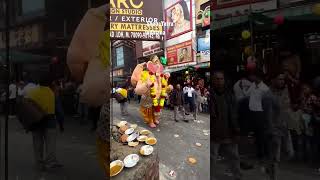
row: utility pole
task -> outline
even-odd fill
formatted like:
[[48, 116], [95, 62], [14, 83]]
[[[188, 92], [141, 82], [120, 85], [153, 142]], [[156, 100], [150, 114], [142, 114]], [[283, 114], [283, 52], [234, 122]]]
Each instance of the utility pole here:
[[253, 13], [252, 6], [252, 0], [250, 0], [249, 11], [249, 21], [250, 27], [251, 39], [250, 37], [251, 42], [250, 42], [252, 50], [254, 50], [254, 40], [253, 25], [253, 15], [252, 11]]
[[4, 163], [5, 169], [5, 180], [8, 180], [8, 127], [9, 111], [8, 106], [9, 108], [9, 94], [10, 76], [11, 72], [10, 67], [10, 53], [9, 55], [10, 49], [10, 43], [9, 45], [10, 40], [9, 37], [10, 39], [9, 33], [10, 35], [10, 0], [5, 0], [5, 24], [6, 43], [6, 62], [7, 78], [6, 97], [6, 106], [7, 108], [5, 112], [6, 113], [5, 120], [5, 156], [4, 154], [5, 160], [5, 165]]

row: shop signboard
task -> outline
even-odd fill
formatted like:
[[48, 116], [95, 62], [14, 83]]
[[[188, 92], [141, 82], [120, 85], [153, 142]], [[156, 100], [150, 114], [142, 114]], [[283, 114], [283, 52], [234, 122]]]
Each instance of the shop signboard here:
[[197, 55], [197, 59], [198, 63], [201, 63], [210, 61], [210, 30], [208, 30], [205, 32], [205, 36], [201, 37], [198, 38], [197, 43], [197, 50], [198, 54]]
[[191, 40], [171, 46], [166, 48], [166, 57], [168, 60], [168, 66], [173, 65], [182, 64], [186, 63], [193, 62], [193, 55], [192, 44], [192, 40]]
[[169, 7], [164, 10], [165, 20], [165, 29], [166, 39], [170, 39], [179, 36], [188, 32], [192, 31], [193, 27], [192, 20], [192, 0], [180, 0], [176, 2], [176, 3]]
[[114, 70], [113, 72], [113, 76], [116, 76], [114, 77], [119, 76], [123, 76], [124, 74], [123, 73], [123, 69], [117, 69], [119, 70]]
[[250, 9], [251, 7], [252, 12], [256, 13], [271, 10], [277, 9], [277, 0], [214, 0], [211, 2], [213, 18], [215, 20], [219, 20], [233, 17], [237, 17], [247, 15], [250, 13]]
[[[35, 44], [40, 42], [41, 29], [39, 25], [35, 24], [33, 25], [31, 25], [19, 27], [9, 32], [10, 38], [10, 47], [16, 48], [20, 48], [31, 47]], [[0, 32], [0, 49], [1, 49], [5, 48], [5, 32]]]
[[158, 0], [111, 0], [110, 2], [111, 6], [110, 11], [110, 26], [111, 32], [110, 37], [113, 39], [120, 39], [143, 40], [163, 40], [164, 34], [164, 30], [163, 28], [164, 24], [162, 16], [162, 1]]
[[149, 56], [155, 54], [159, 53], [163, 51], [161, 47], [161, 45], [159, 41], [143, 41], [142, 44], [142, 49], [143, 57]]
[[279, 4], [281, 8], [282, 7], [288, 6], [294, 4], [296, 4], [309, 1], [310, 0], [279, 0]]
[[196, 14], [196, 25], [199, 26], [206, 27], [210, 25], [210, 1], [208, 0], [195, 0], [195, 2], [196, 10], [195, 8]]

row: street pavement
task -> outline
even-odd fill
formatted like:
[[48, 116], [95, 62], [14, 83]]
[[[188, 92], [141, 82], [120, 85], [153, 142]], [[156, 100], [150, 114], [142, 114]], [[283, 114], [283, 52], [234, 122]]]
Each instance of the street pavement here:
[[[143, 121], [139, 112], [139, 106], [136, 101], [131, 101], [131, 104], [128, 106], [129, 116], [121, 116], [119, 104], [114, 102], [112, 107], [114, 119], [127, 121], [138, 125], [150, 130], [154, 133], [158, 140], [159, 158], [160, 156], [160, 180], [169, 180], [173, 179], [182, 180], [234, 180], [226, 171], [227, 164], [221, 160], [215, 168], [214, 177], [210, 177], [210, 124], [209, 115], [203, 114], [199, 115], [198, 122], [191, 121], [188, 123], [181, 121], [177, 123], [173, 120], [173, 111], [168, 110], [164, 110], [162, 116], [160, 123], [160, 126], [154, 129], [149, 128]], [[281, 162], [280, 169], [279, 180], [318, 180], [320, 177], [320, 173], [315, 168], [311, 168], [304, 164], [300, 164], [288, 162]], [[267, 180], [266, 175], [261, 172], [261, 166], [256, 166], [251, 170], [243, 170], [243, 180]], [[242, 160], [255, 164], [255, 160], [247, 156], [241, 156]], [[196, 164], [192, 165], [187, 161], [188, 157], [193, 157], [197, 160]], [[171, 177], [169, 174], [170, 170], [175, 172], [175, 176]], [[202, 143], [201, 147], [196, 146], [195, 143]], [[192, 116], [187, 117], [192, 121]], [[179, 135], [179, 137], [175, 137], [175, 135]]]
[[[173, 120], [173, 112], [165, 109], [159, 127], [152, 129], [148, 128], [141, 118], [139, 111], [139, 105], [132, 101], [129, 107], [129, 116], [123, 118], [120, 114], [119, 104], [113, 103], [113, 115], [115, 119], [125, 120], [131, 123], [135, 123], [152, 131], [158, 139], [158, 144], [160, 163], [160, 180], [167, 180], [175, 179], [180, 180], [231, 180], [233, 179], [225, 174], [226, 166], [221, 161], [215, 169], [216, 176], [210, 178], [210, 143], [209, 139], [210, 133], [210, 125], [209, 116], [204, 114], [200, 114], [197, 122], [191, 121], [188, 123], [181, 121], [177, 123]], [[77, 120], [72, 118], [66, 118], [66, 125], [64, 133], [58, 133], [57, 148], [57, 154], [59, 161], [65, 166], [62, 169], [44, 173], [35, 172], [34, 164], [31, 134], [25, 133], [16, 119], [10, 119], [9, 124], [9, 180], [99, 180], [103, 179], [103, 173], [98, 165], [96, 158], [95, 138], [95, 134], [90, 132], [90, 123], [82, 124]], [[320, 174], [313, 168], [308, 167], [304, 164], [299, 164], [285, 162], [281, 164], [281, 168], [279, 180], [315, 180], [320, 178]], [[264, 180], [265, 176], [260, 171], [258, 167], [251, 170], [243, 171], [244, 176], [244, 180]], [[0, 116], [1, 124], [1, 143], [3, 148], [3, 118]], [[190, 164], [187, 160], [190, 156], [197, 160], [197, 164]], [[1, 148], [1, 160], [4, 161], [3, 152]], [[173, 178], [169, 174], [170, 171], [175, 172]], [[196, 146], [195, 143], [201, 143], [201, 147]], [[187, 117], [192, 121], [192, 116]], [[3, 169], [3, 163], [0, 167]], [[3, 170], [0, 175], [3, 176]]]
[[[61, 169], [57, 169], [53, 171], [42, 173], [35, 170], [31, 134], [26, 134], [21, 127], [17, 119], [10, 119], [9, 122], [9, 149], [8, 147], [9, 155], [9, 180], [102, 180], [104, 176], [102, 171], [98, 165], [98, 162], [96, 157], [95, 134], [90, 131], [90, 124], [82, 125], [75, 119], [71, 118], [66, 118], [65, 127], [65, 133], [58, 133], [57, 140], [57, 154], [58, 160], [65, 166]], [[3, 147], [3, 117], [1, 117], [2, 135], [2, 149]], [[4, 158], [2, 153], [1, 159], [3, 162]], [[1, 164], [1, 168], [3, 169], [3, 164]], [[3, 177], [3, 171], [0, 173]]]
[[[176, 123], [173, 118], [173, 111], [164, 110], [158, 127], [154, 129], [149, 128], [143, 121], [139, 112], [139, 106], [136, 101], [131, 101], [131, 104], [128, 106], [129, 116], [125, 117], [121, 116], [119, 105], [118, 103], [114, 103], [113, 109], [114, 119], [123, 120], [136, 124], [152, 131], [158, 140], [158, 144], [160, 163], [160, 180], [169, 180], [173, 179], [182, 180], [210, 180], [210, 174], [209, 170], [210, 166], [210, 153], [209, 155], [210, 144], [209, 140], [210, 134], [210, 126], [209, 115], [200, 114], [196, 122], [194, 122], [192, 116], [186, 116], [191, 121], [188, 123], [181, 121]], [[190, 164], [188, 161], [189, 156], [197, 160], [197, 164]], [[169, 175], [170, 171], [174, 171], [175, 175], [172, 177]], [[200, 143], [201, 147], [196, 146], [196, 143]]]

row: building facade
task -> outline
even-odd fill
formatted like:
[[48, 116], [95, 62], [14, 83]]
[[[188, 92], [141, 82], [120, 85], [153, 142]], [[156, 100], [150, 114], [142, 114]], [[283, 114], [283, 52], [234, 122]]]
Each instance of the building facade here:
[[112, 57], [112, 75], [114, 86], [120, 86], [125, 84], [123, 83], [127, 83], [128, 86], [129, 84], [129, 79], [134, 69], [137, 64], [136, 54], [135, 47], [135, 41], [127, 40], [114, 40], [116, 41], [112, 41], [112, 47], [111, 51]]
[[[27, 53], [52, 57], [55, 63], [50, 66], [51, 62], [40, 62], [37, 66], [33, 65], [34, 69], [39, 67], [39, 64], [44, 64], [44, 66], [49, 66], [56, 76], [64, 76], [68, 72], [66, 66], [66, 53], [70, 42], [74, 32], [81, 19], [89, 7], [90, 8], [102, 5], [106, 2], [102, 0], [70, 0], [66, 1], [62, 0], [10, 0], [10, 45], [11, 51], [15, 51]], [[3, 51], [5, 47], [5, 31], [4, 33], [5, 25], [5, 16], [1, 15], [0, 18], [0, 51]], [[0, 4], [3, 4], [4, 0], [0, 0]], [[28, 62], [23, 62], [24, 64], [28, 64]]]

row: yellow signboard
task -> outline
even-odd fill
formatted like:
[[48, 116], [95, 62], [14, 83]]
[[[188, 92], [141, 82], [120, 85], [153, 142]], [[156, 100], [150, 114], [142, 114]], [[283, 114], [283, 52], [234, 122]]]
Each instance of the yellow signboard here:
[[110, 12], [110, 20], [111, 38], [116, 39], [125, 39], [148, 40], [162, 40], [164, 35], [163, 23], [162, 18], [162, 0], [110, 0], [111, 7]]

